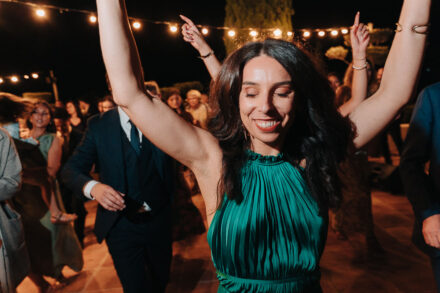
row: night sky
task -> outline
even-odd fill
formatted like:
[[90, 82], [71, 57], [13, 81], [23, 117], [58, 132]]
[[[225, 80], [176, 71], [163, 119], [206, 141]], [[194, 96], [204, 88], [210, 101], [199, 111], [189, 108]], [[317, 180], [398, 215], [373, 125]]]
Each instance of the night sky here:
[[[36, 71], [47, 76], [50, 69], [56, 74], [61, 100], [80, 97], [93, 98], [104, 94], [106, 90], [103, 64], [100, 51], [97, 25], [91, 25], [87, 20], [87, 15], [74, 12], [60, 12], [56, 10], [48, 10], [49, 14], [45, 21], [35, 19], [33, 8], [17, 4], [0, 2], [0, 37], [2, 41], [0, 48], [0, 77], [16, 74], [21, 75]], [[205, 85], [209, 85], [209, 76], [195, 50], [181, 39], [180, 33], [173, 35], [168, 32], [168, 27], [164, 25], [144, 22], [142, 30], [136, 32], [135, 35], [144, 67], [146, 80], [156, 79], [160, 86], [170, 86], [176, 82], [200, 80]], [[374, 23], [375, 27], [386, 27], [393, 28], [400, 11], [402, 0], [335, 1], [293, 0], [294, 15], [292, 19], [294, 29], [351, 26], [356, 10], [361, 10], [361, 21]], [[213, 26], [223, 26], [225, 1], [158, 1], [128, 0], [127, 5], [130, 16], [160, 21], [179, 21], [178, 15], [183, 14], [193, 19], [195, 23]], [[440, 66], [439, 25], [439, 1], [433, 1], [434, 16], [431, 21], [433, 26], [424, 67], [422, 84], [440, 80], [438, 74]], [[51, 87], [42, 78], [37, 81], [24, 80], [12, 86], [9, 81], [0, 85], [0, 91], [8, 91], [19, 95], [28, 91], [50, 91]], [[44, 3], [66, 8], [95, 10], [94, 0], [65, 0], [37, 1], [33, 3]], [[222, 40], [223, 30], [211, 30], [207, 40], [221, 61], [226, 56]], [[326, 40], [319, 44], [321, 51], [343, 43], [342, 37], [332, 41]]]

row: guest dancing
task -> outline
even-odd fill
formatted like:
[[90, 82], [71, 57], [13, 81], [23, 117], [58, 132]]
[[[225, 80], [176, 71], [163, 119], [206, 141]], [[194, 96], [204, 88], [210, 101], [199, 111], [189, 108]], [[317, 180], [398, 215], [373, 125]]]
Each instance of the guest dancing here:
[[[424, 24], [429, 21], [430, 0], [404, 0], [398, 32], [395, 37], [385, 68], [381, 86], [377, 93], [357, 107], [348, 118], [341, 117], [333, 103], [334, 94], [325, 76], [321, 75], [307, 54], [291, 43], [272, 39], [247, 44], [233, 53], [226, 59], [211, 88], [211, 98], [218, 102], [219, 109], [210, 126], [210, 132], [190, 125], [144, 88], [142, 67], [126, 13], [124, 0], [97, 0], [102, 52], [116, 103], [124, 109], [130, 118], [155, 145], [191, 169], [195, 174], [205, 202], [209, 224], [208, 239], [212, 252], [212, 258], [220, 281], [219, 292], [321, 292], [319, 262], [326, 240], [328, 207], [337, 205], [340, 200], [340, 187], [336, 173], [338, 165], [352, 145], [360, 148], [382, 129], [409, 99], [421, 64], [426, 37]], [[119, 199], [107, 204], [117, 206]], [[357, 131], [356, 137], [352, 130], [353, 125]]]
[[[61, 197], [57, 198], [60, 195], [57, 189], [56, 177], [61, 165], [62, 149], [63, 143], [62, 139], [55, 134], [55, 127], [53, 123], [53, 116], [50, 105], [45, 102], [38, 102], [35, 105], [30, 117], [30, 136], [39, 142], [39, 146], [40, 150], [47, 162], [47, 172], [52, 181], [53, 188], [50, 190], [42, 190], [43, 198], [49, 208], [51, 215], [51, 222], [55, 224], [60, 223], [66, 223], [74, 221], [77, 217], [75, 214], [67, 214], [61, 210], [64, 209]], [[49, 130], [49, 132], [47, 128], [53, 128]]]

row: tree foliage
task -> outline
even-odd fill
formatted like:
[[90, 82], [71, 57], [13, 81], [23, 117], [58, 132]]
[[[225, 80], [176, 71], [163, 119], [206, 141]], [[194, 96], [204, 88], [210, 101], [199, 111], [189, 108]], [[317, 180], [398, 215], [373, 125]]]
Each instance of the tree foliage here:
[[[292, 8], [292, 0], [226, 0], [225, 12], [226, 11], [224, 26], [235, 30], [236, 36], [232, 38], [227, 35], [228, 31], [225, 31], [224, 40], [225, 46], [228, 54], [246, 42], [260, 40], [270, 37], [274, 37], [272, 29], [279, 28], [283, 33], [280, 38], [287, 39], [291, 39], [292, 37], [287, 36], [287, 32], [292, 30], [292, 25], [291, 18], [294, 12]], [[250, 36], [250, 28], [253, 29], [259, 34], [255, 37]]]

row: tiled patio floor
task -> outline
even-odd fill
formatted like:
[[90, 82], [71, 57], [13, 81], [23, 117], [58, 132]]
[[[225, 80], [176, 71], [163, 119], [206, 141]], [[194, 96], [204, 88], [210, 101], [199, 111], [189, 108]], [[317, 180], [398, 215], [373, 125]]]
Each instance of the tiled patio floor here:
[[[386, 252], [383, 257], [371, 258], [366, 256], [363, 237], [353, 236], [347, 241], [338, 240], [333, 232], [329, 231], [326, 248], [321, 261], [322, 275], [322, 285], [324, 292], [385, 292], [389, 293], [398, 292], [434, 292], [434, 282], [427, 257], [417, 250], [410, 240], [412, 228], [412, 211], [406, 197], [394, 195], [381, 191], [373, 191], [373, 210], [377, 236]], [[171, 280], [166, 293], [191, 292], [217, 292], [217, 282], [210, 258], [210, 253], [205, 234], [174, 243], [174, 255]], [[114, 269], [105, 244], [98, 245], [91, 231], [95, 215], [96, 205], [95, 201], [86, 203], [89, 212], [86, 223], [87, 227], [86, 247], [84, 251], [85, 266], [83, 271], [74, 277], [69, 285], [55, 291], [59, 292], [122, 292], [121, 286]], [[28, 293], [37, 292], [36, 287], [26, 278], [18, 288], [18, 293]], [[203, 203], [200, 195], [195, 195], [192, 200], [204, 215]], [[73, 272], [65, 269], [66, 275], [73, 276]]]

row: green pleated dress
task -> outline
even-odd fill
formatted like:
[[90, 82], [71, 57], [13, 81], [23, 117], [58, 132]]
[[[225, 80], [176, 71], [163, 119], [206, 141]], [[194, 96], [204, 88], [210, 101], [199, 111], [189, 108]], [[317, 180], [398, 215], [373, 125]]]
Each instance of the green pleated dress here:
[[221, 207], [215, 214], [208, 232], [208, 241], [211, 248], [212, 259], [220, 282], [218, 292], [321, 292], [319, 262], [324, 246], [327, 234], [328, 219], [319, 214], [318, 203], [312, 198], [302, 175], [302, 171], [285, 160], [283, 154], [276, 156], [264, 156], [248, 151], [247, 160], [242, 170], [242, 187], [243, 199], [241, 203], [225, 198]]

